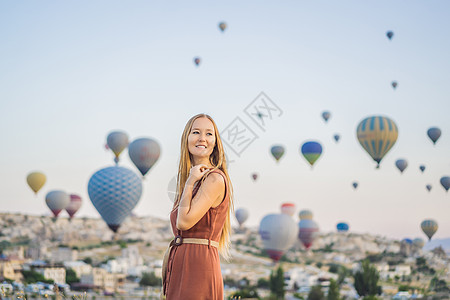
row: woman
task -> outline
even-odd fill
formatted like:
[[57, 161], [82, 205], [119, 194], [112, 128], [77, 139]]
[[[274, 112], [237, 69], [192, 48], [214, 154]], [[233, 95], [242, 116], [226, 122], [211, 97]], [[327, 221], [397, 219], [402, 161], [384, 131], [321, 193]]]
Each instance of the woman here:
[[230, 211], [233, 207], [231, 194], [232, 188], [227, 169], [223, 146], [215, 123], [211, 117], [205, 114], [198, 114], [190, 119], [186, 125], [181, 140], [181, 150], [178, 174], [177, 196], [170, 217], [172, 229], [175, 237], [165, 256], [165, 263], [167, 267], [163, 269], [163, 289], [162, 298], [169, 300], [220, 300], [224, 299], [223, 288], [223, 281], [220, 267], [219, 250], [224, 258], [229, 258], [230, 236]]

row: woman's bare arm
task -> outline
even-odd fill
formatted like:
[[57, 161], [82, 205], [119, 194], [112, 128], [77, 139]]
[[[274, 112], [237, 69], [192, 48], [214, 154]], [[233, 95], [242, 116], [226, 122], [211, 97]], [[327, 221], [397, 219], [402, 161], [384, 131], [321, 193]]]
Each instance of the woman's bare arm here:
[[194, 226], [216, 202], [222, 199], [224, 195], [225, 183], [223, 178], [220, 174], [212, 173], [207, 175], [199, 190], [191, 202], [193, 186], [187, 182], [183, 191], [178, 209], [177, 221], [176, 226], [179, 230], [188, 230]]

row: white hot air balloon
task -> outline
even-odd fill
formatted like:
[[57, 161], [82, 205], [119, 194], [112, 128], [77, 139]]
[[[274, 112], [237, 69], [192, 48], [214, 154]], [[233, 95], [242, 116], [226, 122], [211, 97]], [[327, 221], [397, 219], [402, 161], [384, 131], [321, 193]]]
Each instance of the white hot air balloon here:
[[298, 232], [298, 228], [292, 218], [285, 214], [268, 214], [260, 221], [259, 233], [263, 243], [264, 248], [270, 257], [274, 262], [278, 262], [286, 250], [288, 250], [294, 243], [297, 237]]
[[70, 202], [70, 196], [66, 192], [59, 190], [54, 190], [47, 193], [45, 200], [48, 207], [49, 207], [53, 214], [55, 218], [57, 218], [60, 212], [68, 206]]
[[247, 209], [245, 208], [240, 208], [235, 211], [235, 216], [238, 222], [240, 227], [242, 227], [242, 226], [248, 218], [249, 217], [249, 213]]

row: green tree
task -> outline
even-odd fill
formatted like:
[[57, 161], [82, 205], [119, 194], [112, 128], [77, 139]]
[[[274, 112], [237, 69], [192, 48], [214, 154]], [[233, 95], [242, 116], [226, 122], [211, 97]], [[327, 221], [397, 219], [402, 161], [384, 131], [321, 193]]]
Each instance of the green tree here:
[[358, 295], [363, 296], [373, 296], [381, 293], [381, 287], [378, 286], [379, 274], [375, 267], [370, 264], [369, 260], [365, 259], [362, 263], [362, 270], [358, 271], [353, 275], [354, 279], [354, 285]]
[[162, 279], [156, 276], [154, 272], [144, 272], [142, 275], [142, 277], [139, 283], [141, 287], [142, 286], [161, 286], [162, 284]]
[[338, 283], [333, 279], [331, 279], [327, 296], [327, 300], [339, 300], [340, 298], [340, 292]]
[[338, 276], [337, 283], [340, 287], [342, 285], [346, 278], [346, 277], [350, 275], [350, 271], [345, 267], [341, 265], [339, 268], [338, 272]]
[[270, 286], [270, 290], [272, 295], [277, 297], [277, 299], [284, 299], [285, 293], [284, 273], [282, 268], [280, 264], [275, 274], [272, 270], [269, 282]]
[[308, 295], [307, 300], [325, 300], [325, 297], [322, 291], [322, 289], [320, 285], [317, 285], [312, 287]]
[[270, 285], [269, 280], [268, 280], [265, 278], [259, 278], [257, 282], [257, 286], [258, 288], [269, 289], [270, 287]]
[[88, 264], [92, 265], [93, 261], [91, 257], [87, 257], [84, 259], [82, 260], [87, 264]]
[[25, 283], [29, 284], [30, 283], [35, 283], [39, 281], [42, 282], [51, 284], [55, 282], [51, 279], [48, 279], [46, 278], [41, 274], [32, 270], [22, 270], [23, 278], [24, 276]]
[[80, 282], [80, 280], [77, 276], [74, 270], [70, 268], [66, 270], [66, 283], [70, 285], [74, 284], [72, 283], [76, 283]]
[[445, 280], [441, 280], [436, 276], [435, 276], [431, 279], [430, 283], [429, 288], [431, 291], [438, 292], [450, 292], [450, 289]]

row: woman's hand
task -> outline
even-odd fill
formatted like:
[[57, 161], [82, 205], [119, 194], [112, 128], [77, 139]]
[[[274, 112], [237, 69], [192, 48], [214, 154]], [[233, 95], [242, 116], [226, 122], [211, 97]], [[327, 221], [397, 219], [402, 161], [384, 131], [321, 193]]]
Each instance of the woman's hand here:
[[207, 166], [208, 165], [201, 164], [199, 164], [191, 167], [188, 179], [186, 183], [192, 185], [193, 185], [198, 181], [210, 170]]

